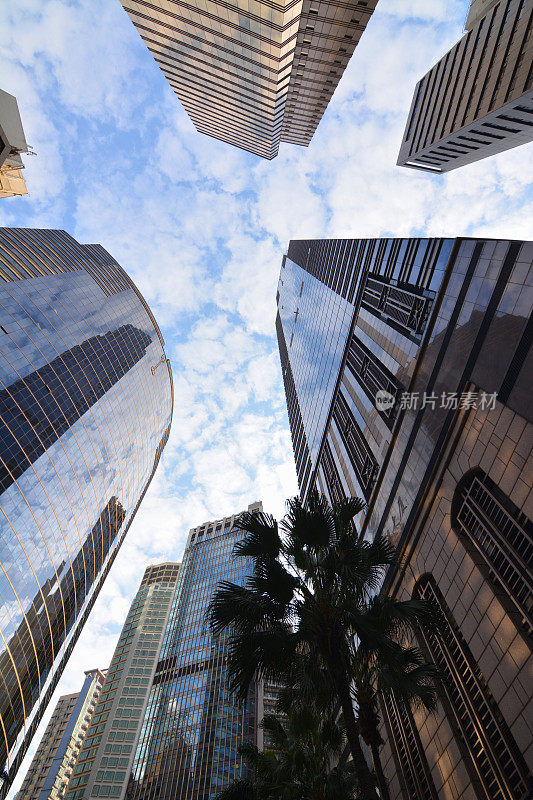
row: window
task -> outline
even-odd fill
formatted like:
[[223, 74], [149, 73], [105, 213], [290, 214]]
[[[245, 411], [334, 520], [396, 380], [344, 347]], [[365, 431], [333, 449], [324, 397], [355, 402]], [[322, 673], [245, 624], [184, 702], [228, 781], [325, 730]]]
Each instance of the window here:
[[397, 703], [394, 695], [382, 696], [382, 704], [384, 711], [384, 717], [389, 736], [393, 749], [393, 753], [404, 795], [409, 800], [438, 800], [437, 794], [412, 714], [408, 709]]
[[518, 628], [531, 634], [533, 630], [533, 587], [530, 577], [533, 566], [533, 524], [495, 483], [480, 469], [475, 469], [465, 475], [457, 485], [452, 503], [451, 516], [452, 526], [463, 542], [471, 556], [506, 607]]
[[443, 628], [439, 636], [420, 633], [421, 645], [428, 653], [430, 659], [442, 669], [447, 679], [443, 682], [442, 695], [444, 707], [458, 743], [461, 749], [477, 795], [496, 800], [515, 800], [528, 794], [528, 770], [514, 739], [493, 698], [467, 644], [457, 626], [443, 596], [431, 575], [425, 575], [416, 583], [414, 595], [429, 600], [437, 606], [442, 616]]

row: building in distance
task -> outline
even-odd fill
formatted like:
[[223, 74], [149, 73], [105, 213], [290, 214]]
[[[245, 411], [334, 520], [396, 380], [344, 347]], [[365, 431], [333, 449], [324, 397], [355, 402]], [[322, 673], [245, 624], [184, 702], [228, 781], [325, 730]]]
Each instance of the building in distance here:
[[60, 697], [43, 735], [24, 780], [15, 800], [60, 800], [64, 798], [67, 786], [89, 726], [105, 677], [102, 671], [96, 669], [85, 672], [86, 677], [80, 692]]
[[308, 145], [376, 5], [377, 0], [357, 0], [333, 3], [329, 0], [299, 0], [294, 3], [274, 3], [263, 0], [196, 0], [186, 3], [182, 0], [156, 0], [150, 3], [140, 0], [121, 0], [122, 4], [198, 131], [268, 159], [277, 155], [280, 142]]
[[439, 173], [446, 172], [533, 140], [533, 0], [473, 0], [467, 19], [465, 36], [419, 81], [416, 87], [398, 159], [398, 165]]
[[0, 198], [27, 194], [26, 184], [22, 174], [24, 166], [20, 154], [28, 152], [29, 148], [26, 141], [16, 98], [10, 94], [0, 89]]
[[72, 774], [66, 800], [94, 797], [124, 797], [130, 780], [136, 744], [138, 740], [158, 659], [180, 567], [178, 563], [163, 563], [147, 567], [125, 622], [106, 676], [106, 680], [81, 752]]

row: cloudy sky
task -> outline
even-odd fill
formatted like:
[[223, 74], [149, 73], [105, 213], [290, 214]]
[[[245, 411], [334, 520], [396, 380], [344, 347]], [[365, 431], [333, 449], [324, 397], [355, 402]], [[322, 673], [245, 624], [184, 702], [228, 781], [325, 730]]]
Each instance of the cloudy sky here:
[[[117, 0], [1, 0], [0, 5], [0, 86], [17, 96], [27, 138], [38, 155], [25, 158], [29, 197], [1, 201], [0, 226], [64, 228], [81, 242], [99, 242], [120, 262], [142, 290], [162, 327], [173, 368], [176, 398], [172, 433], [157, 474], [107, 580], [46, 715], [44, 725], [59, 695], [80, 688], [83, 669], [106, 665], [146, 563], [180, 558], [189, 527], [239, 510], [259, 498], [273, 514], [282, 515], [284, 499], [297, 491], [274, 329], [276, 285], [282, 256], [290, 238], [355, 237], [422, 235], [527, 237], [533, 202], [527, 179], [533, 169], [533, 147], [523, 147], [441, 177], [395, 167], [395, 163], [415, 83], [458, 39], [466, 16], [468, 0], [381, 0], [308, 149], [281, 144], [279, 156], [270, 163], [197, 133]], [[29, 763], [27, 758], [14, 785], [16, 791]]]

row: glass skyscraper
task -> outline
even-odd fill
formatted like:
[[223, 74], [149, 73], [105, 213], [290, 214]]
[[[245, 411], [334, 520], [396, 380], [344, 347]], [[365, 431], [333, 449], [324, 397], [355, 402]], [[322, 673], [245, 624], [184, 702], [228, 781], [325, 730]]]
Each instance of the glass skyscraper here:
[[355, 494], [368, 503], [357, 522], [357, 534], [370, 538], [384, 530], [397, 545], [401, 563], [389, 570], [382, 591], [403, 599], [422, 596], [437, 604], [446, 623], [442, 636], [425, 638], [419, 643], [446, 674], [439, 713], [430, 717], [419, 710], [411, 714], [392, 701], [383, 708], [383, 757], [392, 800], [414, 800], [459, 797], [520, 799], [528, 795], [533, 757], [533, 736], [529, 711], [533, 593], [531, 570], [533, 565], [532, 416], [530, 395], [532, 365], [533, 243], [471, 239], [402, 239], [291, 241], [282, 265], [277, 298], [277, 331], [299, 486], [304, 498], [314, 487], [334, 501]]
[[[257, 741], [257, 688], [252, 688], [245, 707], [228, 694], [226, 659], [228, 632], [213, 637], [205, 617], [211, 598], [219, 583], [224, 580], [242, 583], [251, 572], [251, 563], [246, 559], [232, 559], [233, 547], [243, 534], [233, 528], [236, 514], [195, 527], [190, 531], [162, 646], [137, 747], [128, 797], [137, 800], [212, 800], [221, 789], [244, 774], [246, 766], [236, 750], [240, 743]], [[259, 502], [249, 506], [248, 511], [261, 511], [263, 505]]]
[[[237, 514], [194, 527], [190, 532], [179, 572], [169, 584], [168, 569], [174, 565], [159, 565], [148, 569], [129, 613], [108, 672], [103, 690], [66, 796], [66, 800], [106, 797], [134, 800], [212, 800], [221, 789], [245, 774], [246, 767], [237, 750], [242, 742], [263, 743], [262, 733], [258, 728], [258, 707], [261, 717], [274, 695], [275, 687], [252, 686], [246, 705], [240, 705], [228, 693], [226, 663], [228, 633], [212, 637], [206, 614], [212, 596], [221, 581], [243, 582], [251, 572], [250, 559], [232, 559], [233, 547], [243, 534], [233, 528]], [[250, 505], [248, 511], [262, 511], [262, 504], [258, 502]]]
[[149, 307], [125, 272], [100, 245], [81, 245], [64, 231], [0, 229], [0, 634], [0, 768], [7, 772], [7, 784], [15, 772], [155, 470], [169, 433], [173, 401], [171, 371], [164, 353], [162, 336]]

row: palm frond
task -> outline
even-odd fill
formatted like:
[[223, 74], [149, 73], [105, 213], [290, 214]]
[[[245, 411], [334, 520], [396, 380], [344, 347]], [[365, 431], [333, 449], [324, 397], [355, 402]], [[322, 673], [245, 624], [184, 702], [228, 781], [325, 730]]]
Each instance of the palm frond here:
[[366, 506], [366, 502], [360, 498], [354, 497], [346, 498], [339, 502], [333, 504], [333, 514], [338, 528], [342, 530], [346, 528], [352, 521], [354, 517], [358, 515]]
[[295, 637], [286, 626], [279, 625], [268, 629], [236, 634], [231, 637], [228, 646], [228, 680], [230, 692], [243, 702], [247, 699], [249, 688], [255, 678], [263, 678], [274, 681], [283, 681], [292, 660], [296, 643]]
[[265, 595], [279, 605], [286, 607], [291, 601], [298, 582], [296, 577], [290, 574], [280, 562], [269, 558], [258, 562], [254, 571], [254, 575], [247, 580], [247, 587], [260, 595]]
[[335, 532], [335, 526], [332, 508], [326, 498], [313, 491], [304, 507], [299, 497], [292, 498], [287, 502], [288, 511], [284, 519], [280, 524], [290, 541], [297, 547], [307, 546], [314, 548], [326, 547]]
[[220, 583], [212, 598], [206, 613], [206, 620], [215, 634], [220, 633], [230, 627], [240, 631], [250, 631], [262, 626], [271, 621], [278, 621], [280, 614], [279, 606], [268, 597], [255, 591], [251, 588], [225, 581]]
[[266, 557], [274, 559], [278, 557], [282, 544], [279, 534], [277, 521], [270, 515], [263, 512], [244, 512], [234, 521], [234, 528], [246, 534], [241, 541], [237, 542], [234, 547], [234, 556], [241, 557], [262, 558]]

